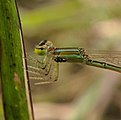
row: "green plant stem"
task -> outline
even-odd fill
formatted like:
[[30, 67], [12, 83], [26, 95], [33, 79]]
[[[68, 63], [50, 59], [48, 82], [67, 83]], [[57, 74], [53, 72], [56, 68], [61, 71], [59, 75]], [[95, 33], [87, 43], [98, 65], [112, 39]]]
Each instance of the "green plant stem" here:
[[2, 52], [1, 53], [1, 77], [3, 103], [5, 119], [8, 120], [28, 120], [32, 119], [29, 112], [33, 110], [30, 110], [30, 107], [31, 108], [28, 103], [28, 99], [27, 96], [29, 96], [26, 91], [27, 89], [26, 84], [25, 86], [26, 81], [24, 81], [25, 76], [23, 70], [23, 64], [24, 62], [22, 60], [22, 50], [21, 48], [22, 42], [21, 32], [20, 23], [18, 19], [18, 13], [16, 9], [16, 5], [14, 0], [0, 0], [0, 39]]

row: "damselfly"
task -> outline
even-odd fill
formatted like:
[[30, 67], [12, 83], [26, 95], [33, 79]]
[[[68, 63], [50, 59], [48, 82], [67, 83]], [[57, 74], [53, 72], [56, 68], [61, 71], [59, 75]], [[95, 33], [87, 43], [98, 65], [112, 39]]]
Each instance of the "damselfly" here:
[[59, 65], [59, 63], [64, 62], [76, 63], [80, 63], [88, 65], [102, 68], [112, 70], [117, 72], [121, 72], [121, 53], [120, 51], [116, 51], [112, 52], [113, 51], [95, 50], [86, 50], [83, 48], [72, 47], [64, 48], [56, 48], [51, 41], [46, 40], [42, 40], [37, 46], [36, 44], [34, 51], [36, 55], [36, 57], [29, 56], [28, 60], [28, 64], [30, 63], [30, 65], [28, 65], [28, 71], [30, 76], [30, 79], [36, 80], [37, 82], [36, 84], [46, 83], [50, 83], [56, 81], [57, 81], [58, 77]]

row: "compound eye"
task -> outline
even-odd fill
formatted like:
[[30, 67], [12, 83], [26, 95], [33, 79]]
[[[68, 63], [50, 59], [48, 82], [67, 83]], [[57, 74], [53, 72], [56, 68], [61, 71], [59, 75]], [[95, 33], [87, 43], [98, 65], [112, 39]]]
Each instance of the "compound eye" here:
[[46, 44], [47, 42], [47, 40], [42, 40], [39, 44], [39, 46], [42, 46]]

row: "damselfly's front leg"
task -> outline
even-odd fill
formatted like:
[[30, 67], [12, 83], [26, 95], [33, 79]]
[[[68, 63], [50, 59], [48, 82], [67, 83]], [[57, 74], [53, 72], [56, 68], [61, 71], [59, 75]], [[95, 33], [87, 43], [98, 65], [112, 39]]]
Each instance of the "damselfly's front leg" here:
[[45, 75], [48, 75], [49, 74], [52, 63], [52, 61], [53, 57], [48, 55], [46, 55], [43, 61], [43, 68], [41, 68], [45, 71]]
[[[28, 67], [29, 68], [36, 70], [40, 72], [44, 72], [45, 75], [49, 75], [48, 74], [50, 70], [52, 59], [53, 59], [52, 56], [46, 55], [45, 56], [41, 62], [40, 60], [33, 57], [29, 55], [28, 56], [27, 60], [28, 60], [28, 64], [29, 64], [30, 61], [30, 64], [33, 64], [31, 65], [28, 65]], [[33, 66], [34, 63], [35, 67]]]
[[41, 61], [38, 59], [37, 59], [30, 55], [28, 55], [27, 58], [28, 61], [31, 62], [37, 66], [42, 69], [45, 69], [46, 68], [47, 60], [47, 55], [44, 57], [42, 61]]

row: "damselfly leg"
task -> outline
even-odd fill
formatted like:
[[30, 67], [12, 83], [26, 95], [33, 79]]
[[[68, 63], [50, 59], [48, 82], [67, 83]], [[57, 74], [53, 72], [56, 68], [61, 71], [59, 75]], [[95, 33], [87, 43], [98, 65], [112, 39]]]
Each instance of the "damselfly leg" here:
[[27, 71], [29, 74], [29, 79], [36, 85], [48, 83], [52, 83], [56, 81], [57, 81], [58, 77], [58, 63], [56, 63], [53, 59], [53, 57], [49, 56], [45, 56], [43, 59], [38, 56], [34, 57], [29, 55], [27, 57], [28, 70]]

